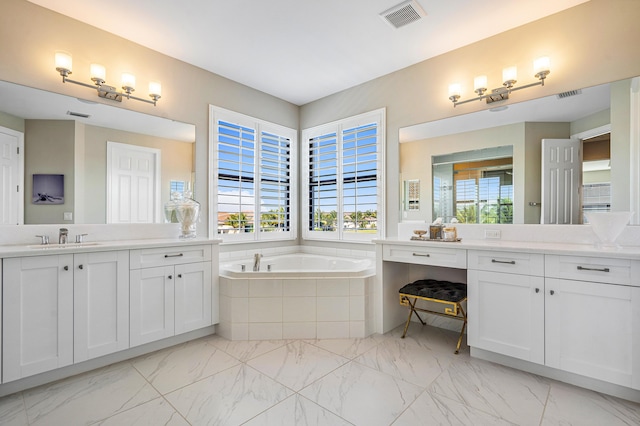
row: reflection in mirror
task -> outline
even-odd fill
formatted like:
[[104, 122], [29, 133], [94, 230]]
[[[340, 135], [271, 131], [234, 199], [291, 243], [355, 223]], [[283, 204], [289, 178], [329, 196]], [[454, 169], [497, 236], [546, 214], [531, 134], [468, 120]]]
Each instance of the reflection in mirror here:
[[[3, 153], [2, 166], [5, 172], [0, 178], [0, 224], [84, 223], [94, 224], [107, 223], [107, 205], [125, 211], [118, 223], [163, 222], [162, 205], [168, 201], [174, 187], [193, 191], [195, 126], [100, 103], [84, 100], [0, 81], [0, 141]], [[36, 205], [31, 203], [33, 174], [64, 174], [64, 205]], [[130, 147], [130, 153], [143, 149], [158, 153], [153, 158], [158, 164], [154, 167], [148, 157], [118, 157], [118, 161], [107, 162], [107, 143], [115, 143]], [[129, 214], [142, 197], [142, 193], [152, 195], [149, 206], [154, 212], [148, 215]]]
[[[400, 171], [403, 179], [434, 182], [433, 169], [424, 165], [434, 162], [433, 158], [459, 152], [473, 151], [504, 146], [512, 146], [513, 223], [542, 223], [542, 139], [579, 139], [585, 163], [580, 165], [583, 185], [575, 190], [582, 197], [580, 208], [585, 211], [629, 210], [629, 194], [635, 190], [628, 176], [638, 171], [629, 168], [630, 141], [636, 140], [629, 133], [629, 118], [632, 113], [633, 79], [629, 79], [524, 102], [507, 105], [427, 123], [422, 123], [400, 129]], [[410, 212], [402, 205], [404, 220], [432, 221], [434, 217], [452, 215], [454, 211], [444, 212], [435, 210], [433, 206], [441, 204], [433, 185], [422, 185], [420, 194], [424, 208], [418, 212]]]
[[513, 146], [503, 146], [492, 148], [432, 156], [433, 192], [433, 221], [440, 217], [443, 223], [451, 223], [454, 218], [460, 223], [499, 224], [513, 223], [513, 157]]

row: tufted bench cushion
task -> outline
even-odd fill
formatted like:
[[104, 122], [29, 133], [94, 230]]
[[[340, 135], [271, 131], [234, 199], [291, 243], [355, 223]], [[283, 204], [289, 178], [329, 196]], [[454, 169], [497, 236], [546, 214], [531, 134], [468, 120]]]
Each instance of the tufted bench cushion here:
[[409, 295], [432, 299], [442, 300], [455, 303], [464, 300], [467, 296], [467, 288], [466, 284], [429, 279], [423, 279], [406, 285], [399, 290], [399, 293]]

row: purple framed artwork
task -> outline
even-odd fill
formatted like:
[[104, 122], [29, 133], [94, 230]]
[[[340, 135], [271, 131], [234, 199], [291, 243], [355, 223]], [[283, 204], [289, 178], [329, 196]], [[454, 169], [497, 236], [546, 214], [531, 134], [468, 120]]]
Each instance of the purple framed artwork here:
[[35, 204], [53, 205], [60, 204], [64, 204], [64, 175], [58, 174], [33, 174], [33, 184], [32, 203]]

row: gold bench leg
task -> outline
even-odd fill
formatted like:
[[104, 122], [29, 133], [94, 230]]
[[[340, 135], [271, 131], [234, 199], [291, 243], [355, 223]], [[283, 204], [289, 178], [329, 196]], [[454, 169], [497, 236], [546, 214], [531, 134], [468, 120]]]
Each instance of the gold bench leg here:
[[465, 330], [466, 329], [467, 321], [466, 313], [465, 312], [460, 304], [457, 304], [459, 310], [462, 315], [463, 319], [463, 324], [454, 354], [458, 354], [460, 349]]
[[426, 325], [426, 324], [415, 309], [415, 305], [417, 302], [417, 298], [413, 298], [413, 304], [411, 301], [408, 297], [403, 298], [409, 303], [410, 310], [409, 313], [405, 327], [402, 335], [401, 338], [405, 338], [409, 326], [411, 321], [412, 314], [415, 314], [422, 324], [422, 325]]

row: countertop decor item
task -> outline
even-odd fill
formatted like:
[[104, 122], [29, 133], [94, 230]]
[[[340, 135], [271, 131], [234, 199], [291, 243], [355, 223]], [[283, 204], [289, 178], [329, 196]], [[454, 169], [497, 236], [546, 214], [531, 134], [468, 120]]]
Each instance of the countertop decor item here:
[[627, 225], [633, 213], [628, 211], [622, 211], [620, 212], [585, 212], [585, 215], [599, 241], [596, 242], [596, 247], [604, 249], [617, 249], [621, 247], [615, 242]]
[[181, 225], [181, 233], [180, 238], [183, 239], [196, 238], [196, 224], [199, 217], [200, 207], [200, 203], [191, 198], [192, 196], [191, 192], [187, 191], [182, 198], [182, 202], [178, 203], [175, 210], [177, 218]]

